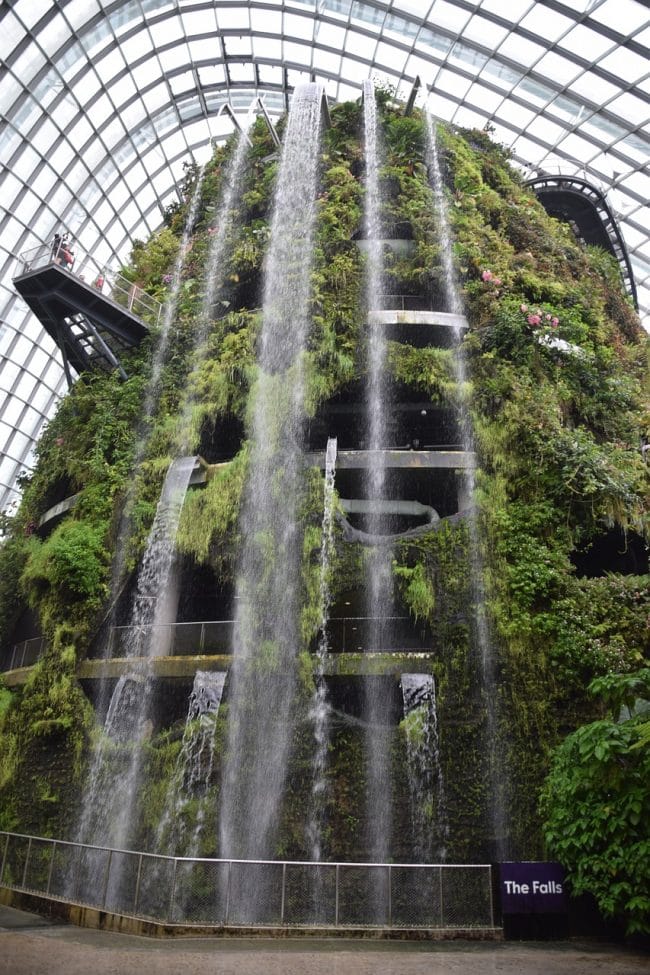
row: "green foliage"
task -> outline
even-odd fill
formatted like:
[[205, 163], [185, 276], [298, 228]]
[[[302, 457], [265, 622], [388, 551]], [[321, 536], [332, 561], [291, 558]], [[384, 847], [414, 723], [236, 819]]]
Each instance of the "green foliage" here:
[[402, 594], [409, 608], [416, 620], [420, 618], [431, 619], [435, 605], [435, 596], [431, 580], [427, 576], [424, 564], [419, 562], [411, 567], [394, 564], [394, 572], [398, 579], [403, 580]]
[[[650, 838], [647, 831], [650, 818], [650, 750], [647, 746], [647, 721], [634, 717], [627, 720], [603, 719], [583, 726], [567, 737], [554, 754], [550, 773], [544, 787], [541, 807], [545, 822], [544, 833], [550, 854], [558, 858], [567, 869], [574, 894], [590, 892], [605, 915], [624, 918], [629, 933], [650, 933]], [[612, 675], [592, 683], [591, 690], [615, 709], [634, 694], [650, 703], [650, 670], [646, 668], [633, 675], [622, 676]]]
[[38, 835], [66, 835], [68, 820], [76, 799], [85, 765], [84, 756], [86, 741], [92, 718], [92, 709], [75, 680], [76, 655], [75, 641], [80, 639], [80, 633], [66, 624], [59, 624], [53, 632], [51, 642], [44, 656], [32, 670], [22, 691], [12, 695], [10, 703], [0, 714], [0, 738], [3, 746], [0, 750], [0, 823], [3, 828], [17, 828]]
[[220, 466], [212, 473], [204, 490], [189, 492], [179, 522], [177, 537], [177, 546], [180, 552], [191, 556], [199, 563], [211, 562], [226, 578], [232, 575], [239, 538], [235, 527], [248, 463], [248, 447], [244, 447], [230, 464]]
[[[74, 619], [84, 620], [89, 611], [98, 607], [102, 596], [106, 595], [106, 586], [108, 554], [104, 546], [107, 525], [101, 523], [93, 525], [87, 521], [80, 521], [69, 518], [56, 528], [46, 541], [42, 543], [33, 538], [30, 559], [22, 573], [21, 584], [32, 607], [40, 610], [43, 622], [49, 624]], [[81, 612], [77, 614], [77, 607], [81, 603]]]

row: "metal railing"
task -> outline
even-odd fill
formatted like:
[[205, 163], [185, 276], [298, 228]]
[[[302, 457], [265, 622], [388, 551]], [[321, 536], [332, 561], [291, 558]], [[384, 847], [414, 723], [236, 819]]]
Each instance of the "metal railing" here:
[[[232, 653], [235, 620], [223, 620], [183, 623], [159, 624], [134, 627], [126, 625], [110, 628], [106, 653], [107, 658], [122, 658], [146, 655], [154, 644], [157, 655], [181, 656], [186, 655], [219, 655]], [[397, 651], [430, 649], [432, 642], [431, 630], [421, 624], [415, 624], [411, 616], [377, 617], [348, 617], [330, 618], [326, 628], [327, 640], [332, 652]]]
[[45, 647], [45, 639], [42, 637], [34, 637], [26, 640], [14, 645], [8, 658], [7, 665], [2, 667], [2, 670], [9, 671], [24, 667], [33, 666], [40, 658]]
[[346, 617], [330, 618], [327, 623], [326, 630], [328, 645], [333, 652], [382, 652], [432, 649], [432, 635], [429, 628], [421, 624], [416, 624], [411, 616], [377, 617]]
[[23, 252], [19, 255], [17, 277], [52, 264], [60, 266], [116, 303], [125, 307], [136, 316], [151, 324], [158, 324], [161, 315], [162, 305], [138, 286], [127, 280], [123, 275], [97, 263], [92, 257], [75, 249], [73, 254], [61, 244], [55, 246], [44, 244]]
[[[156, 656], [228, 655], [232, 653], [235, 620], [220, 620], [138, 626], [116, 626], [109, 630], [106, 650], [91, 652], [91, 657], [104, 656], [110, 659], [146, 656], [155, 642]], [[377, 617], [338, 617], [329, 619], [326, 629], [328, 646], [333, 653], [418, 651], [431, 649], [433, 637], [430, 629], [424, 625], [415, 623], [411, 616]], [[35, 637], [14, 645], [0, 669], [6, 671], [34, 665], [42, 654], [45, 644], [44, 637]], [[314, 641], [314, 649], [319, 640], [318, 635]]]
[[260, 927], [310, 928], [477, 929], [494, 927], [492, 870], [489, 864], [463, 865], [380, 864], [178, 858], [11, 833], [0, 832], [0, 886], [116, 913], [164, 923]]
[[431, 311], [431, 299], [422, 295], [394, 294], [383, 293], [379, 295], [379, 309], [386, 311], [400, 310], [403, 311]]
[[158, 655], [169, 655], [173, 656], [229, 654], [232, 650], [234, 620], [221, 620], [183, 623], [159, 624], [135, 627], [126, 625], [111, 628], [108, 638], [107, 657], [112, 658], [136, 656], [146, 654], [154, 641]]

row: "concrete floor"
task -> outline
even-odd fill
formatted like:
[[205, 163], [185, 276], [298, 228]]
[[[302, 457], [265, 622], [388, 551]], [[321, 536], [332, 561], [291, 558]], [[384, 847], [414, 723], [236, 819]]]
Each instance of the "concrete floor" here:
[[157, 940], [85, 929], [46, 920], [38, 916], [0, 905], [0, 974], [5, 975], [205, 975], [357, 975], [638, 975], [650, 973], [650, 955], [601, 942], [508, 943], [453, 942], [425, 943], [348, 940], [262, 939], [181, 939]]

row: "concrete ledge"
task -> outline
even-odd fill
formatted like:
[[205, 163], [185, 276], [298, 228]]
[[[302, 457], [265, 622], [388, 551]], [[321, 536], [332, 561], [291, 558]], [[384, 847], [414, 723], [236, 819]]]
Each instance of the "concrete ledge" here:
[[[374, 465], [379, 458], [383, 467], [390, 469], [448, 469], [457, 470], [474, 469], [476, 465], [476, 457], [473, 452], [458, 450], [389, 450], [378, 451], [365, 450], [342, 450], [337, 452], [336, 469], [367, 469]], [[309, 452], [305, 456], [308, 464], [325, 469], [325, 451]]]
[[431, 311], [407, 310], [373, 310], [368, 313], [368, 324], [385, 325], [400, 324], [430, 326], [437, 326], [455, 329], [468, 329], [468, 323], [464, 315]]
[[[82, 661], [77, 668], [77, 679], [85, 680], [117, 679], [127, 673], [139, 673], [148, 674], [155, 678], [193, 678], [198, 670], [212, 672], [226, 671], [232, 666], [233, 658], [230, 654], [216, 655], [191, 655], [159, 657], [145, 663], [145, 658], [114, 658]], [[433, 666], [438, 657], [433, 651], [409, 651], [400, 649], [393, 651], [346, 652], [326, 654], [323, 664], [323, 673], [327, 676], [384, 675], [398, 675], [404, 672], [433, 672]], [[312, 654], [312, 666], [315, 671], [319, 665], [316, 656]], [[29, 671], [25, 667], [23, 680], [15, 683], [23, 683]]]
[[81, 927], [117, 933], [159, 938], [185, 937], [248, 938], [355, 938], [374, 940], [438, 941], [451, 940], [503, 941], [503, 929], [498, 927], [436, 928], [340, 927], [309, 927], [277, 926], [262, 927], [226, 925], [178, 924], [155, 921], [131, 915], [117, 914], [39, 894], [0, 887], [0, 904], [27, 911]]
[[6, 686], [10, 688], [19, 686], [25, 683], [33, 665], [14, 669], [14, 670], [3, 672], [2, 677]]

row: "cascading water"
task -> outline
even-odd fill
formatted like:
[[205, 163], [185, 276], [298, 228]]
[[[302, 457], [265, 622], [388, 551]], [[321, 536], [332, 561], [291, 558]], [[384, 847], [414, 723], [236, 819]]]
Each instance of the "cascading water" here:
[[[304, 482], [302, 436], [304, 385], [302, 356], [310, 319], [310, 283], [318, 176], [320, 131], [323, 91], [319, 85], [309, 84], [296, 87], [288, 117], [277, 180], [266, 267], [262, 325], [258, 354], [258, 374], [252, 393], [250, 464], [241, 518], [242, 543], [237, 588], [235, 631], [229, 697], [228, 738], [223, 772], [219, 827], [221, 856], [254, 859], [274, 857], [292, 739], [298, 651], [300, 646], [300, 588], [302, 544], [300, 513]], [[231, 908], [244, 917], [266, 901], [263, 882], [231, 889]]]
[[179, 458], [170, 465], [142, 561], [131, 617], [127, 650], [130, 672], [120, 678], [111, 698], [101, 740], [95, 752], [87, 785], [82, 798], [82, 807], [76, 837], [82, 842], [126, 848], [134, 822], [142, 757], [142, 744], [151, 730], [151, 700], [153, 687], [151, 661], [162, 653], [162, 645], [156, 638], [156, 623], [164, 606], [174, 555], [174, 541], [181, 509], [196, 458]]
[[[236, 146], [226, 166], [221, 193], [221, 201], [215, 218], [208, 259], [204, 276], [204, 294], [200, 316], [200, 326], [194, 338], [194, 369], [198, 365], [204, 353], [206, 339], [215, 315], [215, 306], [223, 289], [225, 278], [226, 259], [238, 216], [238, 206], [241, 197], [249, 144], [245, 133], [249, 127], [246, 123], [243, 133], [238, 129]], [[180, 423], [178, 440], [180, 453], [189, 453], [188, 442], [200, 432], [192, 429], [192, 410], [195, 402], [191, 387], [184, 403]]]
[[414, 858], [421, 863], [444, 862], [446, 841], [448, 836], [448, 821], [443, 776], [441, 768], [434, 677], [428, 674], [403, 674], [401, 678], [404, 707], [404, 719], [403, 724], [407, 745], [407, 756]]
[[[467, 521], [470, 538], [471, 567], [471, 580], [473, 595], [475, 631], [481, 659], [482, 678], [486, 709], [486, 762], [490, 784], [490, 807], [489, 812], [494, 839], [494, 859], [501, 860], [505, 857], [504, 840], [506, 828], [504, 800], [504, 786], [500, 758], [497, 752], [497, 711], [494, 649], [485, 616], [485, 598], [483, 582], [483, 568], [475, 507], [469, 508]], [[437, 147], [436, 130], [432, 118], [426, 115], [426, 158], [435, 198], [443, 265], [446, 310], [460, 316], [463, 311], [452, 258], [452, 242], [447, 211], [447, 206]], [[459, 391], [458, 411], [464, 451], [474, 450], [472, 426], [467, 403], [467, 375], [460, 328], [455, 326], [457, 353], [454, 358], [455, 376]], [[465, 475], [466, 480], [465, 491], [467, 497], [473, 499], [475, 489], [474, 469], [468, 468]]]
[[[369, 454], [365, 488], [368, 500], [380, 502], [385, 498], [386, 472], [383, 453], [387, 445], [386, 417], [389, 405], [386, 384], [386, 341], [381, 327], [373, 322], [371, 311], [379, 309], [383, 275], [383, 251], [381, 227], [381, 204], [379, 174], [379, 130], [374, 89], [371, 81], [365, 81], [363, 87], [365, 150], [365, 233], [367, 241], [366, 292], [369, 325], [367, 339], [367, 382], [365, 407]], [[384, 682], [377, 678], [369, 677], [364, 680], [364, 717], [367, 724], [366, 747], [368, 767], [367, 810], [367, 854], [372, 861], [385, 862], [389, 859], [392, 822], [392, 779], [390, 763], [389, 723], [390, 707]], [[386, 638], [384, 618], [393, 616], [394, 589], [390, 545], [377, 545], [367, 550], [365, 578], [369, 644], [368, 651], [379, 649]]]
[[[143, 460], [149, 437], [149, 425], [158, 401], [161, 372], [168, 353], [171, 330], [177, 312], [181, 283], [182, 272], [191, 241], [200, 201], [204, 172], [202, 167], [198, 174], [186, 217], [182, 236], [171, 277], [169, 296], [164, 311], [162, 323], [155, 345], [150, 375], [146, 387], [141, 417], [138, 427], [133, 466], [136, 470]], [[117, 542], [111, 570], [111, 591], [114, 595], [110, 618], [112, 619], [123, 578], [128, 539], [131, 533], [130, 519], [135, 496], [135, 481], [131, 480], [128, 486], [117, 534]], [[102, 689], [99, 704], [100, 712], [106, 711], [107, 701]], [[110, 646], [107, 640], [104, 647], [104, 657], [109, 653]]]
[[327, 631], [331, 598], [329, 587], [329, 576], [334, 543], [334, 489], [337, 447], [337, 438], [328, 438], [326, 454], [320, 571], [320, 638], [317, 646], [315, 684], [309, 715], [314, 727], [315, 752], [312, 767], [313, 783], [306, 832], [307, 843], [312, 861], [320, 861], [322, 854], [322, 834], [325, 810], [326, 770], [329, 739], [329, 710], [327, 700], [327, 689], [324, 676], [325, 660], [329, 650]]
[[[157, 831], [156, 850], [177, 856], [194, 857], [200, 855], [200, 841], [208, 810], [207, 794], [210, 787], [213, 773], [216, 724], [226, 676], [225, 672], [213, 672], [196, 671], [181, 747], [167, 793], [164, 809]], [[192, 811], [192, 821], [188, 821], [188, 808], [193, 802], [196, 807]]]

